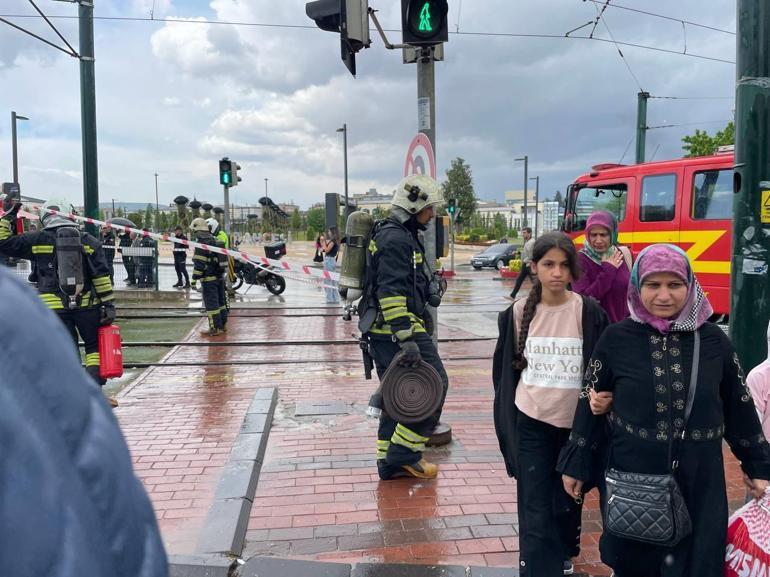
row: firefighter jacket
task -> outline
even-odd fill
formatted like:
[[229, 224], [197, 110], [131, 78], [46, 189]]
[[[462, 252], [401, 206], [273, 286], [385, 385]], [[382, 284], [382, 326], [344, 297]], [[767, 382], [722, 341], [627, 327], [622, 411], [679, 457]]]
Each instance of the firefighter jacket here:
[[[204, 282], [216, 281], [220, 279], [227, 267], [226, 256], [210, 251], [204, 249], [200, 247], [196, 247], [194, 252], [193, 261], [193, 282], [200, 280]], [[197, 242], [221, 248], [225, 248], [222, 242], [216, 239], [212, 234], [198, 236]]]
[[377, 227], [368, 248], [370, 255], [368, 260], [372, 269], [366, 273], [372, 285], [367, 290], [370, 296], [368, 301], [377, 307], [376, 319], [368, 333], [390, 335], [410, 330], [414, 333], [426, 333], [423, 317], [428, 296], [430, 273], [425, 267], [424, 248], [418, 237], [416, 228], [413, 232], [407, 227], [414, 222], [404, 225], [390, 217]]
[[[38, 275], [37, 289], [44, 304], [53, 310], [69, 309], [69, 297], [61, 290], [57, 272], [57, 267], [55, 247], [56, 237], [56, 229], [45, 229], [13, 236], [11, 229], [12, 225], [7, 219], [0, 219], [0, 254], [36, 262]], [[100, 242], [93, 236], [85, 232], [80, 232], [83, 251], [84, 289], [76, 301], [77, 308], [87, 308], [107, 303], [112, 303], [114, 299], [108, 265]]]
[[[174, 243], [173, 248], [173, 256], [175, 262], [183, 262], [186, 260], [188, 247], [184, 245], [180, 244]], [[174, 237], [183, 240], [188, 240], [184, 234], [182, 234]]]

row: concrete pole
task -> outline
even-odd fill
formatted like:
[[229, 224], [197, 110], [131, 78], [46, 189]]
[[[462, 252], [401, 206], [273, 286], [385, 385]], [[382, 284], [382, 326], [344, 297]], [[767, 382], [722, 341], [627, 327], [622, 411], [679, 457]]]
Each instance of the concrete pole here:
[[[79, 1], [79, 40], [80, 62], [81, 116], [83, 165], [84, 207], [85, 216], [98, 219], [99, 213], [97, 142], [96, 115], [95, 76], [93, 13], [93, 1]], [[92, 235], [97, 235], [97, 226], [88, 224], [86, 228]]]
[[539, 196], [539, 175], [530, 179], [536, 181], [535, 202], [535, 211], [534, 234], [533, 238], [538, 239], [538, 218]]
[[154, 173], [155, 181], [155, 185], [156, 207], [156, 223], [155, 221], [156, 228], [156, 232], [160, 232], [160, 219], [159, 206], [158, 183], [158, 173]]
[[645, 162], [646, 131], [647, 129], [647, 101], [650, 96], [649, 93], [643, 91], [638, 93], [637, 125], [636, 144], [636, 162], [637, 164]]
[[345, 207], [344, 211], [345, 217], [343, 224], [343, 233], [346, 226], [347, 218], [349, 214], [349, 208], [348, 201], [349, 203], [348, 192], [348, 167], [347, 144], [347, 126], [345, 122], [343, 125], [343, 136], [344, 158], [344, 183], [345, 203]]
[[770, 76], [770, 47], [766, 44], [770, 33], [770, 14], [765, 3], [754, 0], [737, 0], [737, 23], [736, 102], [735, 125], [736, 130], [731, 273], [731, 295], [730, 336], [746, 372], [767, 358], [765, 334], [770, 316], [770, 217], [770, 181], [768, 170], [770, 166], [770, 87], [766, 79]]
[[28, 120], [28, 118], [23, 116], [18, 115], [15, 111], [11, 111], [12, 137], [12, 163], [13, 183], [19, 184], [18, 173], [17, 130], [17, 120]]

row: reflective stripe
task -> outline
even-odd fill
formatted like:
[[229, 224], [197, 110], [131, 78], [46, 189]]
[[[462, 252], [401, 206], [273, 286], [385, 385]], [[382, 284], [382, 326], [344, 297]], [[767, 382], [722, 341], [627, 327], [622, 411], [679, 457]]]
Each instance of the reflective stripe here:
[[97, 351], [96, 353], [90, 353], [86, 354], [85, 360], [85, 364], [87, 367], [92, 366], [100, 366], [100, 355]]
[[200, 255], [195, 255], [191, 258], [193, 258], [193, 260], [198, 260], [206, 262], [208, 261], [208, 257]]
[[371, 239], [369, 245], [368, 250], [374, 255], [377, 251], [378, 249], [376, 243], [374, 239]]
[[415, 432], [409, 429], [400, 423], [396, 424], [396, 432], [404, 438], [413, 442], [419, 442], [424, 443], [428, 441], [429, 437], [422, 436]]
[[378, 299], [381, 307], [386, 308], [396, 306], [406, 306], [407, 301], [406, 296], [390, 296], [388, 297], [382, 297]]
[[428, 439], [427, 437], [423, 437], [405, 427], [399, 423], [396, 427], [396, 429], [391, 438], [391, 443], [405, 447], [415, 452], [421, 452], [425, 450], [425, 443]]
[[414, 262], [417, 264], [422, 264], [423, 262], [423, 257], [422, 253], [416, 252], [413, 253]]
[[217, 277], [213, 276], [206, 276], [208, 277], [203, 277], [201, 280], [204, 282], [218, 281]]
[[[373, 326], [368, 332], [373, 334], [388, 335], [392, 335], [393, 333], [391, 326], [389, 324], [385, 324], [380, 327]], [[421, 324], [416, 322], [412, 322], [412, 329], [414, 333], [426, 333], [425, 327]], [[410, 312], [410, 316], [413, 316]]]
[[109, 294], [101, 295], [100, 296], [100, 301], [103, 303], [109, 302], [114, 300], [114, 295], [111, 291]]
[[54, 245], [36, 245], [32, 247], [32, 254], [53, 254], [54, 250]]
[[8, 220], [4, 219], [0, 219], [0, 240], [5, 240], [12, 236], [11, 228], [11, 224]]
[[396, 308], [385, 310], [383, 310], [383, 316], [385, 321], [389, 322], [397, 318], [410, 315], [406, 307], [396, 307]]
[[386, 459], [388, 449], [391, 443], [387, 440], [381, 440], [377, 439], [377, 459]]
[[88, 245], [83, 245], [83, 248], [86, 254], [90, 256], [91, 255], [95, 252], [93, 248]]

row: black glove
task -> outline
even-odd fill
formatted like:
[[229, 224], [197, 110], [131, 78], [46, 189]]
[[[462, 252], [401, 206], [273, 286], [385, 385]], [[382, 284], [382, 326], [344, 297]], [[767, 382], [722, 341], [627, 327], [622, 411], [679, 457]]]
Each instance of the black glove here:
[[413, 339], [398, 343], [403, 353], [398, 362], [398, 366], [416, 367], [422, 360], [418, 344]]
[[7, 220], [10, 224], [11, 232], [15, 232], [15, 225], [17, 218], [17, 214], [21, 207], [23, 203], [17, 202], [2, 216], [2, 220]]
[[100, 325], [104, 326], [112, 324], [116, 317], [116, 313], [114, 305], [110, 304], [105, 304], [101, 306], [100, 313]]

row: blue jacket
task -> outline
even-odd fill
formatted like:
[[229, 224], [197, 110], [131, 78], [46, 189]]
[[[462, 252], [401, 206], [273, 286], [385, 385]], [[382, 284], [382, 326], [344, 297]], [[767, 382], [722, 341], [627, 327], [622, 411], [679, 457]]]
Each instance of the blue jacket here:
[[168, 577], [167, 561], [154, 513], [143, 487], [134, 474], [128, 449], [116, 420], [97, 385], [84, 372], [70, 336], [59, 319], [41, 304], [35, 294], [12, 276], [4, 267], [0, 267], [0, 464], [0, 575], [12, 577]]

